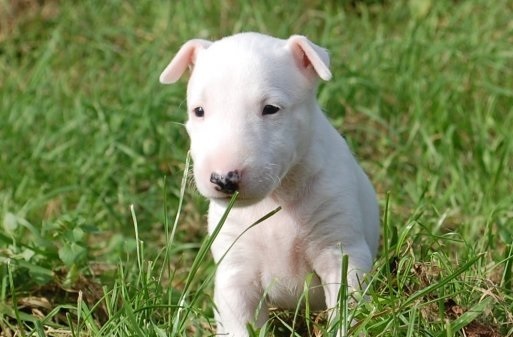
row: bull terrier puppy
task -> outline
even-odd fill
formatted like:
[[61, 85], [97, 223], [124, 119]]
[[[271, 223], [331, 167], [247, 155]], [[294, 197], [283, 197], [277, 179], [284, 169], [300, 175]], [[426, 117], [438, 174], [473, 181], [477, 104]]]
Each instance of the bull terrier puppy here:
[[[215, 294], [217, 333], [229, 336], [248, 337], [247, 324], [261, 326], [267, 321], [269, 307], [295, 308], [304, 296], [305, 280], [309, 279], [309, 304], [312, 309], [335, 308], [341, 283], [341, 263], [343, 255], [348, 255], [348, 290], [361, 289], [364, 274], [370, 271], [377, 252], [379, 236], [379, 212], [375, 192], [368, 178], [353, 156], [346, 142], [331, 125], [316, 101], [318, 79], [328, 81], [331, 77], [328, 52], [303, 36], [295, 35], [285, 40], [257, 33], [240, 33], [214, 42], [198, 39], [187, 41], [161, 74], [160, 81], [165, 84], [175, 83], [189, 67], [192, 71], [187, 88], [188, 119], [186, 128], [191, 140], [191, 152], [195, 182], [200, 193], [210, 200], [208, 219], [209, 234], [213, 232], [225, 211], [231, 196], [237, 191], [239, 198], [211, 247], [214, 258], [218, 264], [215, 281]], [[280, 211], [243, 233], [252, 223], [279, 207]]]

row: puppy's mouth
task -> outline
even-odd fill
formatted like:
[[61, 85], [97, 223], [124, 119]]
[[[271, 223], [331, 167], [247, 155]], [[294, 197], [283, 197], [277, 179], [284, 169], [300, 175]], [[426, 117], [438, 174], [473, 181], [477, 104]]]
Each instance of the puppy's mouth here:
[[237, 194], [235, 197], [235, 202], [233, 206], [236, 207], [243, 207], [252, 205], [262, 200], [264, 198], [260, 198], [252, 197], [240, 192], [235, 192], [235, 193], [223, 195], [217, 195], [212, 197], [208, 197], [208, 200], [209, 199], [216, 202], [225, 203], [227, 204], [231, 201], [235, 194]]
[[[214, 174], [211, 175], [209, 180], [208, 189], [203, 189], [202, 193], [204, 197], [210, 200], [221, 203], [228, 203], [235, 194], [236, 196], [235, 207], [255, 204], [264, 199], [274, 190], [274, 186], [263, 180], [258, 177], [256, 178], [262, 183], [258, 184], [251, 183], [254, 179], [243, 180], [241, 172], [233, 171], [238, 174], [235, 179], [231, 179], [229, 174], [225, 176]], [[201, 182], [206, 183], [206, 181]]]
[[218, 195], [208, 198], [209, 199], [213, 200], [226, 201], [230, 201], [235, 196], [237, 203], [238, 201], [257, 200], [256, 198], [251, 198], [245, 197], [238, 192], [234, 192], [234, 193], [222, 195]]

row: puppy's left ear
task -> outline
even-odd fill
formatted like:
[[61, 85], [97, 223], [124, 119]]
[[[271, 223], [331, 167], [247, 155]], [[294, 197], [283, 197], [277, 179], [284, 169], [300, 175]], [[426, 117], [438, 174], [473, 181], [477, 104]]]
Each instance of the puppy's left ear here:
[[332, 75], [329, 69], [329, 56], [327, 50], [318, 46], [310, 41], [304, 36], [298, 35], [292, 35], [287, 41], [288, 46], [292, 52], [296, 62], [302, 71], [312, 73], [312, 68], [318, 77], [326, 81], [331, 79]]

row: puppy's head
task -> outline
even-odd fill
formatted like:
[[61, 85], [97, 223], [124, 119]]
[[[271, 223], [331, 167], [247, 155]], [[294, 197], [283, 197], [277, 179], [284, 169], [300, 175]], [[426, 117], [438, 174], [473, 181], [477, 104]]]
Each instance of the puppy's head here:
[[292, 36], [287, 41], [255, 33], [242, 33], [214, 42], [203, 40], [191, 40], [184, 44], [160, 76], [160, 81], [166, 84], [173, 83], [181, 77], [187, 68], [192, 69], [187, 91], [188, 119], [186, 127], [191, 139], [191, 154], [194, 164], [194, 174], [197, 187], [204, 196], [211, 199], [223, 199], [238, 191], [240, 199], [250, 203], [263, 199], [278, 187], [290, 168], [294, 166], [308, 148], [311, 138], [311, 118], [316, 107], [315, 92], [318, 79], [330, 80], [328, 53], [302, 36]]

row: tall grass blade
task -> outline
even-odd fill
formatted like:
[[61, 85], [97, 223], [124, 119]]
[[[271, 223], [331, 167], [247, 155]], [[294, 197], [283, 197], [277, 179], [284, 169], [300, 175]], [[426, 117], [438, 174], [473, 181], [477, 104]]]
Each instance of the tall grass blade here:
[[504, 290], [510, 294], [513, 293], [513, 244], [509, 244], [509, 249], [506, 249], [505, 265], [504, 268], [501, 285]]
[[349, 256], [344, 254], [341, 259], [341, 273], [340, 278], [341, 282], [339, 290], [338, 299], [338, 327], [334, 330], [338, 333], [336, 335], [340, 332], [340, 336], [347, 336], [349, 328], [350, 320], [348, 312], [349, 303], [348, 298], [349, 297], [348, 280]]
[[182, 177], [180, 188], [180, 195], [178, 204], [175, 218], [172, 229], [171, 234], [167, 243], [168, 246], [174, 242], [175, 235], [183, 205], [183, 201], [187, 185], [187, 181], [189, 173], [190, 167], [190, 150], [187, 154], [186, 158], [184, 171]]
[[9, 282], [10, 290], [12, 299], [13, 307], [14, 312], [18, 327], [21, 337], [25, 337], [25, 330], [23, 325], [23, 321], [21, 317], [20, 312], [18, 308], [18, 302], [16, 294], [16, 289], [14, 285], [14, 279], [13, 274], [12, 261], [11, 259], [7, 259], [7, 266]]
[[137, 257], [138, 269], [141, 273], [142, 272], [143, 260], [142, 251], [141, 247], [142, 243], [139, 238], [139, 234], [137, 218], [135, 212], [134, 206], [132, 203], [130, 206], [130, 210], [134, 227], [136, 242], [136, 251]]
[[189, 295], [190, 289], [195, 279], [197, 273], [210, 250], [211, 247], [215, 239], [218, 235], [236, 201], [239, 192], [235, 192], [231, 198], [224, 213], [215, 229], [210, 236], [209, 236], [203, 241], [197, 254], [196, 255], [186, 279], [178, 304], [179, 308], [175, 316], [172, 331], [173, 336], [177, 334], [182, 328], [185, 321], [186, 315], [182, 317], [181, 315], [184, 310], [188, 310], [187, 308], [186, 301]]

